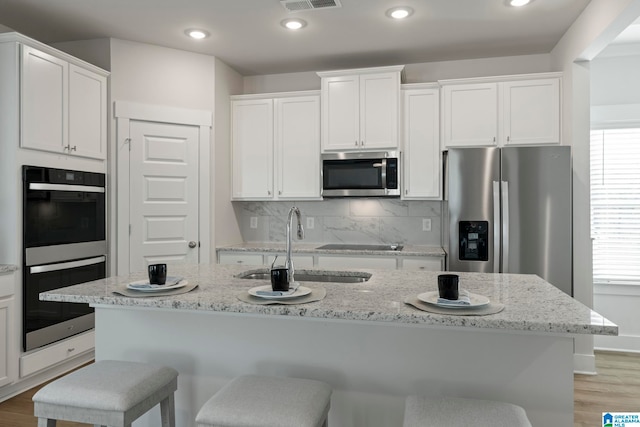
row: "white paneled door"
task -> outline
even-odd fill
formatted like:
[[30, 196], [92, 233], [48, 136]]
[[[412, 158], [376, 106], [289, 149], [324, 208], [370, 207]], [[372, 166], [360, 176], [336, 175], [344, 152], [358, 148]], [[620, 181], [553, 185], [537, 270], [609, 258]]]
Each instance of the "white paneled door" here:
[[129, 207], [130, 229], [129, 249], [130, 259], [130, 271], [144, 271], [150, 263], [199, 263], [198, 202], [198, 159], [199, 127], [195, 126], [130, 120], [130, 203]]

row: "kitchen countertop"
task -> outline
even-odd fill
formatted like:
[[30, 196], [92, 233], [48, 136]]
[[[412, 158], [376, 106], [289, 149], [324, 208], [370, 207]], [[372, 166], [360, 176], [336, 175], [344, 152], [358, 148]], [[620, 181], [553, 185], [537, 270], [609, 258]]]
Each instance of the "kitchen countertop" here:
[[468, 273], [459, 273], [461, 288], [488, 297], [491, 301], [503, 303], [506, 307], [501, 313], [484, 316], [439, 315], [421, 311], [403, 303], [405, 298], [414, 297], [423, 292], [437, 290], [437, 272], [357, 269], [373, 274], [369, 281], [356, 284], [303, 282], [303, 286], [326, 289], [327, 295], [322, 301], [296, 305], [256, 305], [240, 301], [236, 296], [256, 286], [267, 285], [269, 281], [241, 279], [237, 277], [240, 273], [265, 269], [258, 267], [213, 264], [206, 265], [170, 266], [169, 274], [185, 277], [189, 282], [198, 284], [198, 288], [188, 293], [167, 297], [141, 297], [133, 298], [114, 295], [113, 291], [132, 281], [144, 279], [145, 275], [140, 273], [127, 276], [113, 277], [50, 291], [40, 294], [41, 300], [60, 301], [124, 307], [157, 308], [172, 310], [205, 311], [344, 320], [349, 321], [382, 322], [440, 327], [479, 328], [501, 331], [523, 331], [541, 334], [586, 334], [617, 335], [619, 327], [535, 275]]
[[[445, 256], [445, 252], [442, 247], [436, 246], [408, 245], [403, 245], [402, 251], [395, 251], [387, 250], [383, 251], [365, 250], [323, 249], [317, 249], [325, 243], [305, 243], [295, 241], [292, 246], [292, 253], [307, 253], [333, 255], [373, 255], [418, 257], [423, 256], [438, 257]], [[222, 251], [227, 252], [265, 252], [282, 253], [286, 251], [286, 244], [277, 242], [251, 242], [215, 248], [218, 252]]]
[[18, 266], [17, 265], [9, 264], [0, 264], [0, 274], [2, 274], [12, 272], [17, 270], [18, 268]]

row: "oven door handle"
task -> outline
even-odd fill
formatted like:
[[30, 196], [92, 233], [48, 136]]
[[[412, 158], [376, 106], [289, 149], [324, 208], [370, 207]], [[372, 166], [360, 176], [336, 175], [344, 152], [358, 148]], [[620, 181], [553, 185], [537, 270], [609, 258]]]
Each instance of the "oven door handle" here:
[[63, 191], [75, 191], [86, 192], [101, 193], [105, 193], [105, 188], [96, 186], [72, 185], [59, 184], [37, 183], [29, 183], [28, 188], [31, 190], [40, 190]]
[[74, 268], [96, 264], [98, 264], [106, 261], [106, 256], [101, 256], [99, 257], [91, 258], [82, 260], [69, 262], [52, 264], [48, 265], [36, 266], [30, 267], [30, 273], [33, 274], [56, 271], [67, 269]]

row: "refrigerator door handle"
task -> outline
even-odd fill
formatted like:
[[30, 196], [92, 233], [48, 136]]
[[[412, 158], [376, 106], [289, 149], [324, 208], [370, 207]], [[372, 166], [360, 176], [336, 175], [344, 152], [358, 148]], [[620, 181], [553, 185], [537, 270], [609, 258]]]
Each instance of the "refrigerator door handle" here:
[[493, 273], [500, 273], [500, 262], [502, 247], [501, 249], [500, 228], [500, 182], [496, 181], [493, 181], [493, 243], [494, 241], [493, 248], [494, 248], [493, 255]]
[[509, 200], [508, 181], [501, 181], [502, 210], [502, 273], [509, 273]]

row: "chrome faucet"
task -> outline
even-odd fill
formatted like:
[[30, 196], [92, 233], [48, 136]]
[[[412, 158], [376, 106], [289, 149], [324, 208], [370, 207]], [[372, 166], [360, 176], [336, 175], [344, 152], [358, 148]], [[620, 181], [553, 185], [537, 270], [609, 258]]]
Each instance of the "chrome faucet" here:
[[297, 219], [297, 235], [299, 240], [304, 239], [304, 232], [301, 221], [301, 214], [299, 209], [294, 205], [289, 211], [288, 216], [286, 227], [286, 236], [287, 240], [285, 268], [286, 267], [288, 271], [288, 276], [289, 284], [292, 285], [294, 284], [294, 267], [291, 255], [292, 238], [291, 233], [291, 228], [293, 216], [295, 212]]

